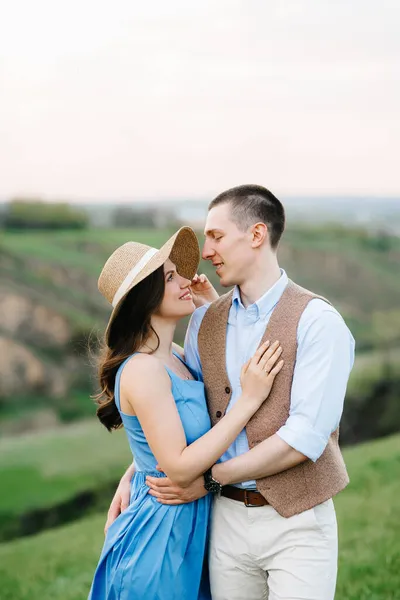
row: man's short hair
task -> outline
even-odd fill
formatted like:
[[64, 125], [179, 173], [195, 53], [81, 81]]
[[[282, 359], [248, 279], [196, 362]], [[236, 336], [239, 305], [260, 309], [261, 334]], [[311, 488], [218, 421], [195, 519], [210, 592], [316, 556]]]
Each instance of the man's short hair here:
[[285, 212], [282, 204], [267, 188], [257, 185], [242, 185], [230, 189], [218, 195], [209, 205], [208, 211], [218, 205], [229, 203], [231, 210], [231, 214], [232, 218], [240, 230], [244, 231], [252, 225], [258, 222], [262, 222], [267, 225], [271, 247], [276, 250], [285, 227]]

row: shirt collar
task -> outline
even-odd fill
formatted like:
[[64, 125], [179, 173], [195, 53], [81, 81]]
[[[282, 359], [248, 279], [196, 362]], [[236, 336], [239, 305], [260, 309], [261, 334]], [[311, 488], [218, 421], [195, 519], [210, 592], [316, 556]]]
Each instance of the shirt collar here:
[[232, 306], [234, 309], [236, 316], [239, 309], [242, 309], [249, 313], [254, 313], [254, 317], [257, 319], [265, 317], [270, 313], [280, 299], [288, 283], [288, 277], [286, 273], [283, 269], [280, 269], [281, 273], [281, 277], [277, 281], [265, 294], [254, 303], [245, 308], [241, 300], [240, 294], [238, 286], [235, 286], [232, 299]]

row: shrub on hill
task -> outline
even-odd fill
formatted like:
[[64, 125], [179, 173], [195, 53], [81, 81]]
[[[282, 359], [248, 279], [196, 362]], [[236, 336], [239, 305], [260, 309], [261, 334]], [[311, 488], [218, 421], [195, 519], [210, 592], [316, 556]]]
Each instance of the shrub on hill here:
[[16, 198], [9, 203], [3, 217], [3, 225], [5, 229], [83, 229], [87, 227], [88, 223], [88, 217], [84, 212], [71, 206], [66, 203], [46, 203], [40, 200], [29, 200]]

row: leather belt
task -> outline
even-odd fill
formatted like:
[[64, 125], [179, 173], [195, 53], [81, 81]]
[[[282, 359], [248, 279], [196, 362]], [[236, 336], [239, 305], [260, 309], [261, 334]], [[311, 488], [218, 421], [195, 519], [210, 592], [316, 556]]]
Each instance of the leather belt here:
[[234, 500], [243, 502], [247, 507], [258, 507], [270, 504], [268, 502], [260, 492], [253, 490], [246, 490], [238, 488], [234, 486], [227, 485], [222, 487], [221, 494], [223, 496]]

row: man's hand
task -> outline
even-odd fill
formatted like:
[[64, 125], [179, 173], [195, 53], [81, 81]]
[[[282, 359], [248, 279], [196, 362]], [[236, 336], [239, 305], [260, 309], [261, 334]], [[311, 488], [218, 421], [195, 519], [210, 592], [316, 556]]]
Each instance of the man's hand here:
[[162, 478], [147, 476], [146, 479], [146, 484], [150, 487], [149, 494], [156, 498], [159, 503], [171, 505], [177, 505], [192, 502], [204, 496], [208, 493], [204, 486], [204, 477], [202, 476], [198, 477], [189, 487], [182, 488], [173, 483], [168, 477]]
[[134, 469], [133, 465], [131, 465], [121, 479], [111, 503], [107, 516], [107, 520], [105, 525], [104, 532], [106, 534], [109, 527], [124, 510], [129, 506], [130, 500], [130, 484]]

